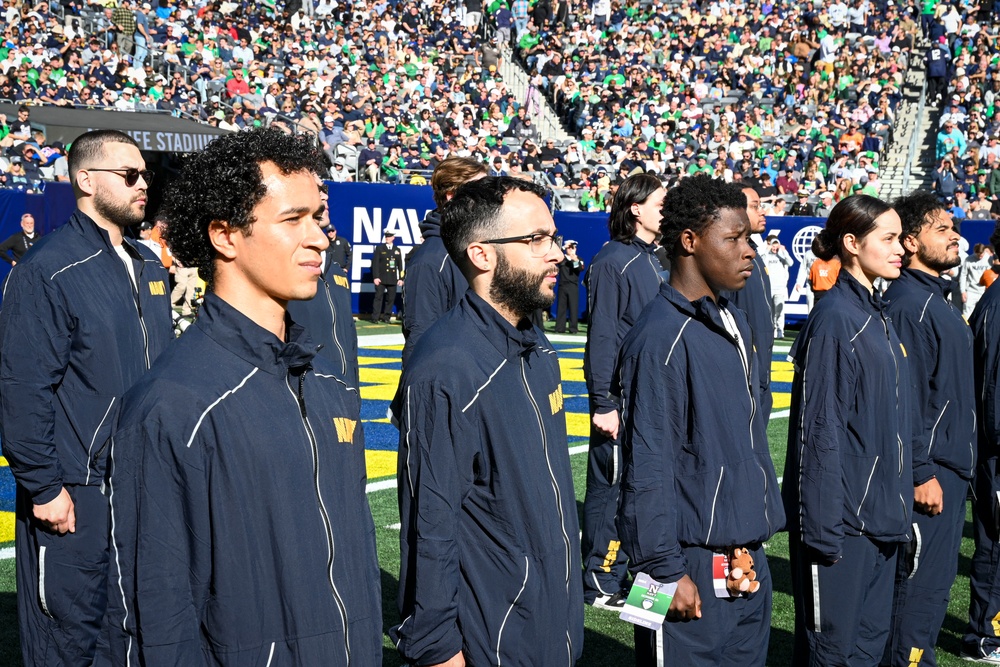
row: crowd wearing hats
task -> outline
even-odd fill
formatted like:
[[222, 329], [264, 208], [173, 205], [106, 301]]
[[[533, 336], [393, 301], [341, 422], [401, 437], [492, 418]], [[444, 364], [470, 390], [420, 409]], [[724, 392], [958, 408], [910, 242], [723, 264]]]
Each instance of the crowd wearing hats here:
[[974, 8], [938, 5], [926, 35], [928, 42], [928, 72], [945, 83], [937, 83], [931, 100], [938, 108], [935, 154], [937, 162], [934, 172], [934, 189], [949, 206], [954, 217], [987, 220], [996, 218], [1000, 208], [1000, 144], [1000, 124], [996, 113], [1000, 84], [1000, 54], [997, 42], [1000, 31], [1000, 17], [997, 13], [977, 12]]

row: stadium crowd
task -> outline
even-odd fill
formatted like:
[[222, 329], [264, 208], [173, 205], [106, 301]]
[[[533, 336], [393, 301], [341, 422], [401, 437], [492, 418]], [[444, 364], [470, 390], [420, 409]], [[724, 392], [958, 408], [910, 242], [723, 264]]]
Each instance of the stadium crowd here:
[[[316, 134], [330, 160], [332, 178], [424, 183], [435, 166], [448, 155], [470, 156], [487, 164], [491, 174], [524, 175], [568, 194], [570, 203], [586, 211], [608, 210], [616, 182], [638, 169], [670, 178], [697, 173], [759, 183], [767, 214], [824, 212], [852, 191], [878, 195], [880, 161], [891, 142], [911, 47], [920, 30], [915, 6], [853, 7], [842, 1], [823, 8], [758, 0], [701, 7], [691, 2], [503, 2], [305, 2], [278, 8], [272, 3], [166, 1], [157, 6], [127, 1], [114, 8], [91, 3], [7, 3], [0, 55], [0, 101], [171, 113], [234, 131], [274, 123]], [[6, 186], [38, 189], [59, 153], [44, 137], [17, 138], [15, 118], [3, 122]], [[566, 142], [540, 136], [536, 115], [544, 93], [573, 137]], [[517, 96], [498, 65], [513, 55], [530, 75], [528, 91]]]
[[949, 206], [954, 217], [987, 220], [995, 217], [1000, 208], [997, 198], [1000, 193], [1000, 146], [997, 141], [1000, 127], [996, 113], [997, 96], [1000, 92], [1000, 73], [996, 56], [1000, 18], [994, 13], [961, 12], [956, 8], [940, 4], [934, 12], [938, 20], [931, 23], [927, 36], [929, 43], [927, 58], [929, 100], [939, 109], [934, 149], [936, 162], [933, 177], [934, 189]]

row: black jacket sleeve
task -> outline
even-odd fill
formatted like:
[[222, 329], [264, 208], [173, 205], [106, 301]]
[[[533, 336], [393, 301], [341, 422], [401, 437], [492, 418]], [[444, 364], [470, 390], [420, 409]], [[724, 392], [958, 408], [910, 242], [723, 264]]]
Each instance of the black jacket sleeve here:
[[602, 414], [618, 409], [618, 405], [609, 395], [613, 372], [620, 343], [619, 336], [619, 326], [627, 304], [627, 295], [622, 293], [620, 274], [616, 268], [607, 263], [597, 266], [591, 265], [589, 281], [590, 320], [588, 333], [589, 359], [589, 373], [586, 378], [592, 412]]

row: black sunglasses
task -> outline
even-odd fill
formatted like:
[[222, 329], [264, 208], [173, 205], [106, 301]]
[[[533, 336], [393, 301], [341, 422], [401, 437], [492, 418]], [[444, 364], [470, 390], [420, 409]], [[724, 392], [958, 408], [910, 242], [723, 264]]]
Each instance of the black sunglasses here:
[[89, 171], [113, 172], [123, 177], [127, 186], [132, 187], [137, 183], [140, 176], [147, 185], [150, 185], [153, 179], [153, 173], [149, 170], [140, 170], [133, 168], [91, 168], [87, 170]]

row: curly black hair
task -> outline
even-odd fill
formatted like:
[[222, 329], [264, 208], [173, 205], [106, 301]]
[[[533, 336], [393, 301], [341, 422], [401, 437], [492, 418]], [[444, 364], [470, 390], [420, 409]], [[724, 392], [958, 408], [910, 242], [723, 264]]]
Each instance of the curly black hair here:
[[661, 244], [672, 258], [678, 255], [677, 243], [683, 231], [689, 229], [699, 235], [712, 223], [718, 220], [721, 209], [747, 209], [747, 200], [740, 185], [728, 183], [721, 179], [712, 178], [706, 174], [701, 173], [681, 180], [668, 191], [661, 208]]
[[201, 277], [211, 286], [213, 282], [216, 252], [209, 240], [208, 227], [214, 221], [222, 221], [248, 235], [252, 232], [253, 210], [266, 194], [260, 164], [271, 162], [284, 174], [309, 171], [321, 178], [323, 174], [323, 156], [307, 137], [289, 135], [277, 129], [259, 128], [253, 130], [226, 134], [213, 141], [201, 152], [188, 156], [179, 176], [168, 188], [161, 212], [166, 221], [165, 239], [173, 255], [185, 266], [197, 268]]
[[487, 239], [503, 237], [508, 226], [500, 215], [506, 196], [513, 190], [531, 193], [543, 199], [549, 191], [534, 182], [512, 177], [501, 176], [484, 178], [464, 183], [457, 188], [453, 197], [442, 209], [441, 238], [452, 259], [461, 269], [467, 266], [466, 251], [470, 244]]
[[[930, 223], [930, 216], [937, 211], [947, 210], [945, 206], [934, 193], [923, 191], [915, 191], [909, 194], [901, 196], [892, 201], [891, 206], [900, 217], [902, 229], [901, 240], [907, 237], [916, 237], [924, 226]], [[912, 254], [904, 247], [904, 266], [908, 264]]]

